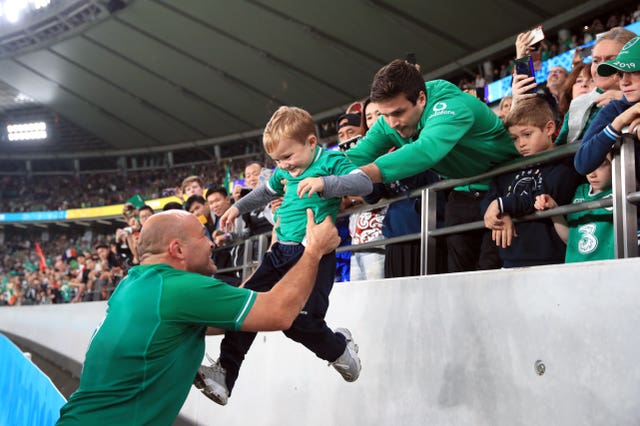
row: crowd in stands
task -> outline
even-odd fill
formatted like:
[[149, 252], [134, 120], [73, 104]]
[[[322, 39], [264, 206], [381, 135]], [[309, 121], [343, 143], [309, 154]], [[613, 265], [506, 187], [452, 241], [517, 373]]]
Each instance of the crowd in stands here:
[[[373, 193], [364, 197], [343, 194], [340, 210], [406, 194], [405, 198], [386, 207], [357, 211], [338, 223], [345, 244], [360, 244], [420, 232], [420, 202], [407, 193], [443, 178], [472, 177], [510, 160], [550, 151], [565, 143], [581, 143], [575, 159], [565, 159], [499, 176], [492, 181], [457, 187], [438, 198], [438, 222], [449, 226], [483, 219], [487, 229], [439, 239], [438, 273], [537, 265], [613, 258], [612, 214], [604, 208], [516, 224], [512, 219], [561, 205], [611, 197], [611, 147], [625, 125], [630, 125], [636, 137], [640, 124], [640, 64], [640, 39], [618, 25], [640, 19], [640, 5], [637, 10], [611, 16], [604, 26], [598, 18], [580, 38], [564, 33], [557, 43], [532, 43], [530, 30], [519, 35], [515, 43], [516, 57], [569, 49], [598, 33], [589, 64], [577, 59], [570, 70], [559, 67], [551, 68], [545, 85], [536, 85], [534, 77], [514, 73], [511, 97], [505, 98], [494, 113], [483, 103], [442, 80], [424, 83], [418, 66], [402, 60], [393, 61], [375, 74], [371, 98], [354, 102], [336, 121], [339, 147], [373, 181]], [[176, 194], [183, 202], [168, 203], [163, 209], [180, 208], [198, 216], [215, 248], [213, 256], [219, 271], [215, 276], [234, 286], [240, 285], [245, 239], [270, 232], [283, 200], [278, 179], [258, 161], [242, 160], [221, 168], [206, 164], [163, 170], [96, 175], [31, 177], [5, 176], [0, 179], [0, 211], [32, 211], [124, 203], [135, 193], [146, 199]], [[46, 241], [12, 238], [0, 248], [0, 303], [9, 305], [76, 302], [107, 299], [129, 268], [139, 262], [136, 252], [136, 237], [148, 217], [154, 213], [147, 205], [126, 204], [122, 214], [127, 225], [107, 236], [59, 235]], [[335, 281], [364, 280], [419, 274], [420, 242], [410, 241], [338, 255]], [[296, 177], [285, 153], [277, 160], [276, 177], [285, 171]], [[324, 177], [310, 193], [331, 191]], [[245, 182], [228, 191], [228, 179], [243, 178]], [[404, 82], [398, 92], [385, 92], [375, 84], [394, 91], [395, 79]], [[251, 204], [259, 195], [270, 200], [258, 206]], [[423, 146], [429, 146], [429, 157], [416, 155]], [[256, 261], [257, 242], [253, 242], [250, 259]], [[446, 107], [457, 120], [447, 121]], [[471, 111], [477, 124], [464, 118]], [[242, 212], [234, 204], [252, 206]], [[426, 131], [432, 125], [437, 131]]]
[[[205, 164], [198, 164], [170, 168], [159, 168], [151, 170], [129, 171], [125, 174], [121, 172], [106, 172], [91, 174], [67, 175], [34, 175], [29, 177], [22, 175], [8, 175], [0, 176], [0, 212], [28, 212], [58, 210], [104, 206], [123, 203], [134, 194], [139, 194], [145, 199], [154, 199], [175, 194], [183, 177], [190, 175], [201, 175], [209, 181], [223, 181], [227, 166], [209, 162]], [[231, 176], [238, 176], [244, 162], [230, 162]]]
[[[539, 60], [543, 61], [565, 52], [593, 41], [597, 35], [616, 27], [623, 27], [640, 20], [640, 5], [636, 6], [617, 7], [612, 11], [596, 18], [591, 21], [573, 27], [560, 29], [551, 33], [545, 33], [545, 40], [540, 44]], [[505, 58], [483, 62], [474, 76], [462, 78], [457, 84], [462, 90], [475, 91], [494, 81], [511, 75], [515, 64], [513, 55]], [[482, 96], [480, 89], [477, 93]]]

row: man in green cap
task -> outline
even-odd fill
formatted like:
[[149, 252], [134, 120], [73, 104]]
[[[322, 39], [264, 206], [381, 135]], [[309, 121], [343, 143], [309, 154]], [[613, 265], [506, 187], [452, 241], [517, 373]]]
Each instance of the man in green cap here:
[[[578, 173], [585, 175], [598, 168], [611, 150], [613, 145], [620, 137], [623, 128], [629, 126], [629, 131], [638, 139], [640, 124], [640, 74], [640, 37], [635, 37], [626, 43], [616, 58], [600, 64], [597, 68], [597, 73], [601, 76], [605, 77], [618, 74], [620, 82], [620, 88], [623, 93], [623, 100], [613, 100], [600, 111], [587, 130], [574, 159], [574, 165]], [[640, 150], [636, 147], [636, 164], [638, 164]], [[637, 166], [635, 177], [639, 177]]]

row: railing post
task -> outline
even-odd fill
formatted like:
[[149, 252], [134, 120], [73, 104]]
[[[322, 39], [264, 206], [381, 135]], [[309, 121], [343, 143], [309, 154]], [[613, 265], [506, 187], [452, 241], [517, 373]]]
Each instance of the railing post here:
[[635, 204], [627, 201], [627, 196], [636, 190], [635, 167], [635, 143], [632, 134], [624, 133], [620, 142], [615, 145], [613, 158], [612, 169], [613, 204], [615, 244], [615, 258], [637, 257], [638, 253], [637, 236], [637, 208]]
[[423, 188], [421, 196], [421, 250], [420, 271], [421, 275], [435, 274], [436, 264], [436, 238], [429, 236], [431, 231], [436, 228], [436, 207], [437, 193], [435, 189]]

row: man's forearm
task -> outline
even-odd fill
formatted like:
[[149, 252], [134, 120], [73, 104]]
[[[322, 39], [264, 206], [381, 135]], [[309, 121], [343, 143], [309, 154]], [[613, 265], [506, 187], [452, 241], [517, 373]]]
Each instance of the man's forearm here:
[[373, 184], [374, 183], [381, 183], [382, 181], [382, 175], [380, 170], [376, 164], [375, 163], [371, 163], [360, 167], [361, 170], [369, 177]]

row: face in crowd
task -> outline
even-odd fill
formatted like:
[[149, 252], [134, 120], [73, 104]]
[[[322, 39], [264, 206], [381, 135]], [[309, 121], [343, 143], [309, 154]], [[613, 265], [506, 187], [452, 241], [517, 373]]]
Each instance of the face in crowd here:
[[603, 91], [612, 90], [619, 90], [619, 78], [617, 74], [606, 77], [600, 76], [596, 71], [599, 64], [616, 58], [623, 46], [623, 44], [615, 40], [600, 40], [594, 47], [592, 52], [591, 75], [596, 86]]
[[254, 163], [249, 165], [245, 168], [245, 184], [248, 188], [255, 189], [259, 185], [262, 168], [259, 164]]
[[229, 208], [231, 204], [230, 199], [228, 195], [226, 196], [219, 192], [213, 192], [208, 194], [207, 199], [206, 199], [209, 206], [210, 211], [214, 213], [216, 216], [221, 217]]

